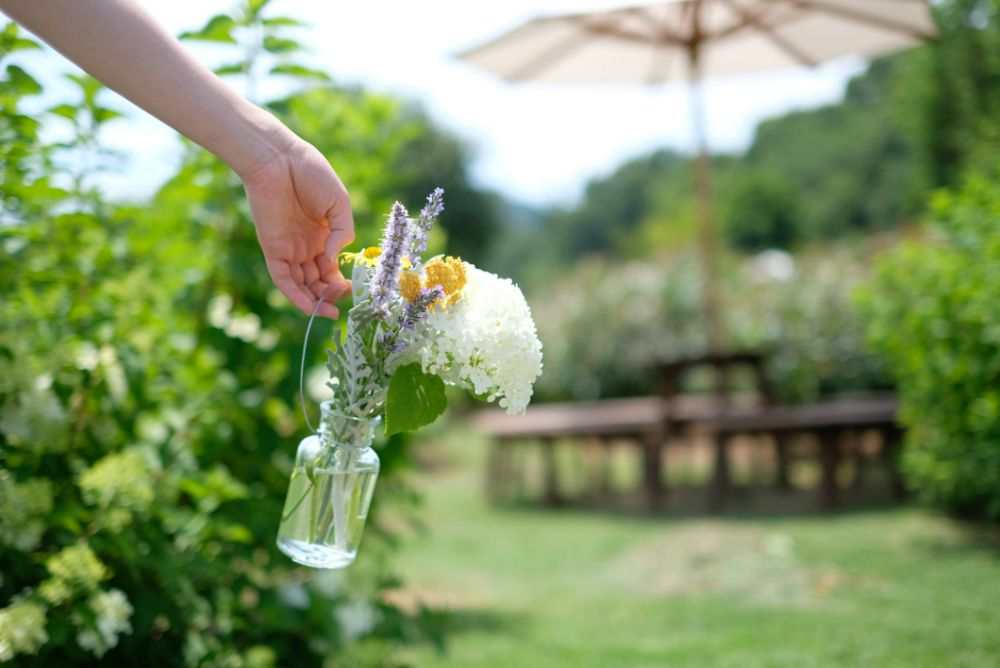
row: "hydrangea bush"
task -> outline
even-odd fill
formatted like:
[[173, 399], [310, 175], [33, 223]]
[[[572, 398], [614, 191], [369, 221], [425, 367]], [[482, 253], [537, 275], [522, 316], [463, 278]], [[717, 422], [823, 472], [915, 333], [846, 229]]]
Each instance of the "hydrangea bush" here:
[[[383, 452], [380, 495], [369, 521], [366, 551], [347, 578], [307, 574], [280, 555], [272, 540], [301, 422], [294, 399], [304, 320], [274, 288], [264, 269], [241, 184], [223, 164], [201, 151], [188, 150], [177, 172], [150, 201], [137, 206], [105, 202], [87, 170], [67, 172], [67, 165], [99, 166], [100, 128], [118, 113], [102, 105], [103, 93], [96, 81], [76, 75], [75, 96], [51, 112], [25, 111], [22, 101], [43, 91], [16, 56], [39, 46], [10, 25], [0, 28], [0, 283], [5, 289], [0, 305], [0, 666], [130, 665], [259, 668], [314, 665], [397, 666], [396, 646], [439, 636], [431, 612], [404, 613], [383, 594], [400, 583], [390, 568], [395, 529], [412, 521], [413, 493], [397, 473], [406, 465], [406, 439], [394, 436]], [[394, 99], [326, 87], [282, 100], [288, 122], [312, 142], [337, 148], [360, 221], [392, 202], [388, 195], [413, 186], [409, 178], [387, 169], [415, 134], [429, 131]], [[266, 1], [253, 0], [235, 17], [214, 17], [205, 28], [208, 38], [223, 39], [240, 29], [258, 40], [290, 25], [282, 20], [262, 25]], [[67, 135], [58, 145], [45, 141], [41, 126], [62, 123]], [[94, 160], [67, 160], [81, 152]]]

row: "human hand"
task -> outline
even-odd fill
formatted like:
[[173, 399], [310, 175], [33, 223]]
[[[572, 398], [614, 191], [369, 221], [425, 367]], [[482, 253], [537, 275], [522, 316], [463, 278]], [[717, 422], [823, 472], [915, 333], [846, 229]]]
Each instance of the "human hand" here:
[[332, 305], [351, 290], [350, 282], [343, 277], [338, 265], [338, 256], [341, 249], [354, 240], [354, 223], [347, 190], [321, 153], [308, 143], [296, 138], [291, 144], [272, 159], [243, 176], [244, 184], [260, 243], [271, 278], [280, 291], [305, 313], [312, 313], [317, 299], [324, 298], [317, 315], [332, 318], [338, 317], [338, 310]]

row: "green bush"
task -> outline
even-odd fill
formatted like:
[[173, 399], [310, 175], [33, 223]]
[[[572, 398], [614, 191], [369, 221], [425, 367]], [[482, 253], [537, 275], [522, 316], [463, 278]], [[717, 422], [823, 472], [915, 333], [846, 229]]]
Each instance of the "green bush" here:
[[880, 261], [875, 279], [861, 297], [870, 322], [867, 332], [872, 345], [886, 357], [899, 386], [903, 420], [909, 429], [903, 467], [913, 488], [930, 502], [962, 515], [1000, 519], [1000, 311], [997, 307], [1000, 288], [1000, 169], [993, 178], [973, 175], [959, 191], [938, 195], [933, 204], [934, 227], [930, 239], [909, 242]]
[[[695, 259], [690, 256], [645, 261], [615, 262], [596, 259], [580, 263], [547, 289], [528, 295], [546, 353], [545, 370], [537, 386], [539, 400], [563, 400], [636, 395], [655, 392], [658, 386], [654, 366], [657, 360], [703, 353], [709, 348], [700, 307], [699, 274]], [[766, 371], [779, 399], [789, 402], [811, 401], [821, 396], [888, 388], [888, 381], [881, 359], [865, 349], [863, 325], [851, 299], [854, 290], [867, 274], [865, 256], [850, 248], [825, 246], [821, 252], [803, 253], [796, 257], [774, 252], [734, 260], [730, 258], [723, 280], [725, 295], [724, 323], [730, 348], [759, 349], [772, 353]]]
[[795, 189], [785, 182], [762, 172], [736, 173], [723, 199], [722, 214], [723, 227], [732, 248], [749, 251], [762, 250], [770, 248], [790, 248], [799, 238], [800, 232], [797, 227], [800, 208]]
[[[190, 146], [177, 172], [150, 201], [130, 206], [104, 200], [87, 170], [69, 173], [55, 164], [99, 165], [101, 128], [120, 114], [102, 105], [103, 90], [92, 78], [75, 77], [79, 98], [41, 113], [24, 110], [43, 87], [17, 64], [17, 49], [38, 48], [8, 25], [0, 33], [0, 137], [3, 141], [0, 225], [0, 458], [0, 660], [23, 665], [283, 666], [288, 665], [395, 665], [394, 648], [402, 642], [435, 638], [428, 614], [408, 615], [386, 602], [382, 592], [397, 585], [389, 561], [396, 539], [392, 529], [412, 520], [413, 493], [398, 474], [407, 464], [404, 440], [382, 444], [382, 475], [360, 558], [348, 573], [320, 573], [297, 567], [278, 552], [273, 542], [297, 442], [306, 432], [298, 407], [298, 359], [306, 318], [290, 306], [268, 279], [241, 185], [223, 164]], [[379, 218], [399, 189], [413, 188], [412, 176], [386, 169], [438, 140], [458, 145], [398, 100], [307, 83], [322, 78], [287, 61], [295, 42], [264, 41], [280, 51], [274, 72], [309, 85], [270, 108], [333, 158], [351, 190], [362, 244], [375, 242]], [[267, 3], [251, 0], [236, 17], [214, 17], [198, 36], [229, 44], [227, 30], [275, 38], [290, 22], [260, 16]], [[460, 151], [441, 150], [425, 166], [459, 176], [464, 168]], [[72, 138], [57, 145], [45, 142], [38, 126], [61, 123]], [[247, 79], [267, 68], [243, 59]], [[314, 341], [316, 370], [322, 374], [323, 345]], [[444, 250], [442, 235], [431, 242]]]

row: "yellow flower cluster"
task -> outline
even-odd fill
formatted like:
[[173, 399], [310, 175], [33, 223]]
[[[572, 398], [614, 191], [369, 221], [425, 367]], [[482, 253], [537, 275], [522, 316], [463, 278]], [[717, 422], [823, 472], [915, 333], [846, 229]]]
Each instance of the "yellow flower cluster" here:
[[445, 296], [443, 300], [439, 300], [433, 304], [432, 308], [439, 307], [443, 309], [458, 302], [462, 295], [462, 291], [467, 281], [466, 267], [462, 260], [452, 257], [434, 258], [425, 265], [423, 279], [416, 271], [403, 271], [400, 280], [400, 290], [405, 299], [411, 302], [415, 301], [421, 290], [440, 285]]

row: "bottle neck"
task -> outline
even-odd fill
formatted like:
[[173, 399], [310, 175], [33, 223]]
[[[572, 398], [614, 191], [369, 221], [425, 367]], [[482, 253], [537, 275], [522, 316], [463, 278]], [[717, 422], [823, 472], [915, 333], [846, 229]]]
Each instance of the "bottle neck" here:
[[363, 418], [341, 414], [333, 410], [329, 402], [324, 402], [321, 407], [322, 411], [319, 432], [320, 438], [326, 446], [338, 446], [362, 449], [370, 447], [374, 439], [376, 428], [381, 421], [381, 417], [369, 418]]

